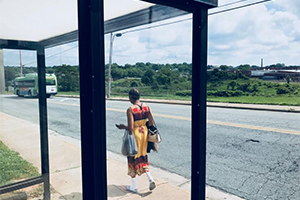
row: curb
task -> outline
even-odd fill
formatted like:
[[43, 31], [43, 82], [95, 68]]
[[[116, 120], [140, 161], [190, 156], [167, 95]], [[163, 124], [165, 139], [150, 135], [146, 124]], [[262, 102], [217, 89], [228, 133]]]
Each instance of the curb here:
[[[300, 113], [300, 106], [287, 106], [273, 105], [257, 104], [227, 103], [211, 102], [207, 102], [207, 107], [223, 108], [234, 109], [256, 110], [261, 111], [284, 112], [295, 113]], [[146, 99], [143, 99], [144, 102], [149, 103], [173, 104], [176, 105], [191, 105], [191, 101], [170, 100], [147, 99]], [[115, 101], [128, 101], [128, 99], [126, 98], [106, 98], [106, 100]], [[57, 97], [78, 98], [79, 98], [79, 95], [56, 95]]]

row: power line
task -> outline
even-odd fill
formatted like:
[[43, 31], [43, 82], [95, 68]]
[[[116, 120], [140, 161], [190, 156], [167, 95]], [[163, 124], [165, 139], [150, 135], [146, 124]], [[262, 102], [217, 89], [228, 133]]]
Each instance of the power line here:
[[78, 44], [76, 45], [75, 46], [60, 52], [46, 57], [47, 58], [53, 57], [57, 55], [61, 54], [70, 50], [78, 47]]
[[[178, 23], [194, 19], [192, 17], [190, 18], [184, 19], [172, 22], [161, 24], [153, 26], [137, 29], [136, 29], [129, 31], [123, 32], [122, 34], [128, 33], [135, 32], [143, 30], [145, 30], [153, 28], [160, 27], [164, 26]], [[208, 16], [217, 14], [226, 12], [243, 8], [251, 6], [258, 4], [264, 3], [273, 0], [263, 0], [256, 2], [240, 6], [219, 11], [211, 13], [208, 14]], [[241, 0], [239, 1], [238, 1], [227, 4], [221, 5], [223, 6], [227, 5], [231, 5], [237, 3], [245, 1], [249, 1], [247, 0]]]
[[178, 23], [185, 21], [191, 20], [193, 18], [186, 18], [188, 19], [184, 19], [172, 22], [161, 24], [153, 26], [143, 28], [131, 30], [132, 31], [128, 31], [121, 33], [124, 34], [134, 32], [135, 32], [148, 29], [154, 28], [158, 27], [165, 26], [173, 24]]
[[[187, 18], [189, 19], [178, 20], [178, 21], [166, 23], [162, 24], [149, 27], [142, 28], [138, 29], [135, 29], [131, 31], [127, 31], [122, 33], [123, 34], [127, 33], [134, 32], [147, 29], [154, 28], [167, 25], [178, 23], [185, 21], [191, 20], [193, 18]], [[221, 5], [215, 8], [216, 9], [220, 8], [221, 7], [225, 7], [231, 5], [232, 5], [243, 2], [248, 1], [250, 0], [239, 0], [237, 1]], [[228, 10], [224, 10], [222, 12], [226, 11]], [[270, 1], [272, 0], [268, 0], [266, 1]], [[207, 15], [211, 15], [213, 14], [209, 14]], [[219, 12], [221, 12], [220, 10]]]
[[[78, 44], [76, 45], [75, 46], [60, 52], [55, 54], [50, 55], [46, 57], [45, 58], [45, 59], [50, 58], [63, 53], [71, 50], [72, 49], [76, 48], [77, 46], [78, 48]], [[36, 63], [36, 61], [32, 61], [32, 62], [24, 64], [24, 65], [28, 65], [34, 63]]]
[[243, 2], [247, 1], [249, 0], [240, 0], [233, 2], [221, 5], [215, 8], [212, 9], [217, 9], [222, 7], [226, 7], [227, 6], [232, 5]]
[[230, 8], [225, 10], [214, 12], [207, 15], [213, 15], [221, 13], [230, 11], [239, 9], [255, 5], [271, 1], [273, 0], [263, 0], [261, 1], [260, 1], [244, 5], [235, 7], [234, 8]]

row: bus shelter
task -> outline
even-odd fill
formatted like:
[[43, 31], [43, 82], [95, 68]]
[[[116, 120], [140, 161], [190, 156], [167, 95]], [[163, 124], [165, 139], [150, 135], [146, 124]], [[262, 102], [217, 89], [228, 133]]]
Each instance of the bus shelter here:
[[[79, 41], [80, 99], [82, 170], [83, 200], [92, 200], [107, 199], [106, 141], [105, 71], [104, 56], [104, 34], [168, 19], [190, 13], [193, 15], [192, 46], [192, 156], [192, 176], [191, 198], [196, 200], [205, 199], [206, 150], [206, 77], [207, 55], [207, 25], [208, 9], [217, 6], [218, 0], [85, 0], [44, 1], [34, 0], [18, 0], [14, 1], [2, 0], [0, 4], [0, 49], [36, 50], [39, 88], [39, 108], [41, 167], [42, 176], [0, 187], [0, 195], [44, 182], [44, 200], [50, 200], [49, 160], [48, 137], [48, 128], [45, 71], [45, 49], [75, 41]], [[66, 10], [73, 10], [69, 14], [62, 12]], [[29, 7], [34, 8], [29, 11]]]

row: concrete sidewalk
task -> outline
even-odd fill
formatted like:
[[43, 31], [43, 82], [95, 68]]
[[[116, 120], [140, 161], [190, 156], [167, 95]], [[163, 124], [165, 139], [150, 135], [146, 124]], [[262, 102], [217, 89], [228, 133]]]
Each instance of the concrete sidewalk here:
[[[108, 195], [108, 199], [112, 200], [119, 199], [126, 200], [137, 199], [152, 200], [150, 199], [163, 200], [167, 199], [178, 200], [190, 199], [190, 180], [175, 174], [151, 166], [151, 153], [150, 156], [150, 170], [156, 182], [157, 188], [150, 193], [147, 176], [144, 175], [137, 178], [138, 189], [138, 193], [134, 194], [126, 191], [125, 186], [132, 183], [127, 173], [126, 157], [107, 151]], [[50, 166], [50, 181], [52, 186], [55, 190], [52, 195], [52, 200], [78, 200], [82, 199], [81, 166], [81, 156], [80, 141], [72, 138], [60, 135], [53, 131], [49, 130]], [[0, 112], [0, 140], [11, 149], [19, 153], [21, 157], [30, 162], [40, 170], [40, 145], [39, 126], [36, 124], [5, 114]], [[214, 200], [242, 200], [241, 198], [228, 194], [214, 188], [207, 186], [207, 199]], [[35, 200], [42, 198], [36, 198]], [[120, 140], [121, 143], [121, 135]]]

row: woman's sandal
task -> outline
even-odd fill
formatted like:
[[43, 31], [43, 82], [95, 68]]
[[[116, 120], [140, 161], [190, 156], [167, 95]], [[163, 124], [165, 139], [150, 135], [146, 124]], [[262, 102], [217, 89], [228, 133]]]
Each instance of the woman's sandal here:
[[155, 182], [150, 182], [149, 186], [149, 190], [151, 190], [155, 189], [156, 185], [155, 186]]
[[137, 193], [137, 189], [131, 189], [131, 186], [126, 186], [126, 189], [131, 192], [136, 193]]

